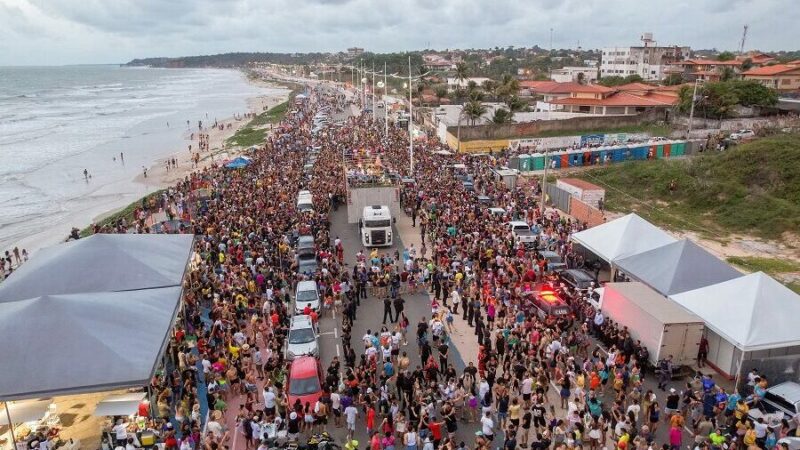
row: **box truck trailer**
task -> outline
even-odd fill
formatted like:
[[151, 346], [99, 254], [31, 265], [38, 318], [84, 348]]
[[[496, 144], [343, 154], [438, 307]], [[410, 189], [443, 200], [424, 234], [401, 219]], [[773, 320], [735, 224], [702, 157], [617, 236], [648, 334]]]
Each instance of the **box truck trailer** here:
[[607, 283], [604, 287], [601, 309], [605, 317], [627, 327], [633, 340], [639, 340], [648, 350], [651, 364], [656, 365], [658, 361], [672, 355], [674, 364], [689, 366], [695, 365], [700, 341], [704, 331], [704, 323], [700, 318], [642, 283], [636, 282], [624, 282], [622, 283]]

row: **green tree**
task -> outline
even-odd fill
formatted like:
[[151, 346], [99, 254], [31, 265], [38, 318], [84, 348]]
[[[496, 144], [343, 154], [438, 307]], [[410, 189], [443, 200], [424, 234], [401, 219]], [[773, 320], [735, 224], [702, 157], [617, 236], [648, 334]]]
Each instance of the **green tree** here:
[[463, 84], [465, 80], [469, 79], [469, 71], [467, 65], [463, 62], [456, 64], [455, 73], [455, 77], [459, 82], [459, 84]]
[[625, 78], [618, 76], [609, 76], [603, 77], [597, 83], [607, 87], [619, 86], [625, 83]]
[[484, 101], [485, 98], [485, 94], [481, 91], [477, 89], [473, 89], [473, 90], [468, 91], [468, 101], [471, 102], [480, 102]]
[[470, 93], [477, 90], [478, 86], [478, 85], [474, 80], [470, 80], [467, 85], [467, 92]]
[[509, 97], [517, 95], [520, 89], [519, 80], [509, 74], [504, 74], [501, 80], [495, 90], [495, 95], [504, 101]]
[[488, 79], [482, 82], [481, 87], [486, 94], [489, 95], [493, 95], [495, 90], [497, 86], [497, 84], [494, 80]]
[[437, 97], [439, 101], [447, 97], [447, 88], [444, 86], [437, 86], [434, 90], [435, 94]]
[[491, 120], [495, 124], [505, 124], [513, 122], [513, 113], [505, 108], [499, 108], [495, 110]]
[[474, 125], [476, 121], [486, 114], [487, 110], [486, 106], [478, 100], [471, 100], [464, 105], [464, 113], [466, 117], [470, 120], [471, 125]]
[[753, 67], [753, 63], [751, 58], [747, 58], [742, 62], [741, 69], [744, 71], [746, 71], [752, 68]]
[[585, 82], [585, 75], [583, 72], [579, 72], [577, 75], [577, 82], [580, 84], [584, 84]]
[[735, 59], [735, 55], [732, 52], [728, 51], [724, 51], [720, 53], [719, 53], [717, 57], [717, 60], [722, 61], [729, 61]]
[[[771, 107], [777, 103], [778, 97], [775, 91], [753, 80], [733, 80], [717, 82], [706, 83], [699, 88], [695, 106], [695, 115], [720, 119], [732, 117], [737, 106], [756, 107]], [[687, 115], [691, 109], [693, 86], [684, 86], [679, 92], [678, 110]]]
[[663, 82], [665, 86], [673, 86], [681, 84], [684, 82], [683, 77], [679, 74], [675, 73], [669, 75], [665, 78]]
[[512, 95], [505, 99], [505, 104], [512, 118], [514, 114], [523, 110], [528, 105], [523, 101], [516, 95]]
[[736, 73], [733, 68], [729, 67], [724, 67], [721, 72], [720, 75], [720, 80], [723, 81], [728, 81], [732, 80], [736, 77]]

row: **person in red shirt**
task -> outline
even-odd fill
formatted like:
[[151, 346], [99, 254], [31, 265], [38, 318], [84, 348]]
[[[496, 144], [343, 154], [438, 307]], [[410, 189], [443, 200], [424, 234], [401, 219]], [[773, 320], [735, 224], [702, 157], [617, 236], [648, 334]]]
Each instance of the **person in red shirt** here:
[[311, 315], [312, 310], [309, 303], [304, 307], [303, 312], [303, 314], [306, 315]]
[[375, 427], [375, 420], [376, 412], [372, 404], [370, 403], [367, 410], [366, 415], [366, 421], [367, 435], [371, 435]]
[[434, 448], [438, 448], [442, 438], [442, 426], [444, 422], [436, 422], [435, 420], [431, 419], [428, 424], [428, 428], [431, 433], [434, 445]]

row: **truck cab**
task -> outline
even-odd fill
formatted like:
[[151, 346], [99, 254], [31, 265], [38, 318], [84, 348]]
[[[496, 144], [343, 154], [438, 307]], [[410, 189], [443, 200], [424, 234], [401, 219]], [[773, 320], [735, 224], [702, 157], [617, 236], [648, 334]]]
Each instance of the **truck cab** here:
[[507, 224], [516, 243], [522, 242], [527, 247], [534, 247], [536, 240], [536, 234], [533, 233], [529, 225], [523, 221], [512, 221]]
[[393, 246], [393, 238], [392, 225], [395, 219], [392, 216], [388, 206], [384, 205], [373, 205], [364, 207], [362, 217], [359, 222], [360, 234], [363, 246], [368, 247]]

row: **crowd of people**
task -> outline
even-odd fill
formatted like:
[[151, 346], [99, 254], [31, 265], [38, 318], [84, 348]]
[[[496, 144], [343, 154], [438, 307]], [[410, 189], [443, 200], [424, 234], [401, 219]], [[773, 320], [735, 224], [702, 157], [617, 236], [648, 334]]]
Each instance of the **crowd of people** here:
[[[263, 438], [283, 430], [290, 440], [341, 427], [347, 429], [346, 447], [376, 450], [489, 449], [495, 447], [549, 449], [674, 449], [683, 446], [684, 426], [698, 447], [766, 448], [796, 428], [793, 423], [774, 430], [748, 418], [743, 397], [736, 392], [726, 393], [709, 376], [681, 386], [667, 377], [672, 367], [647, 367], [647, 352], [622, 329], [593, 309], [585, 293], [558, 286], [539, 248], [554, 248], [570, 266], [582, 263], [568, 237], [586, 226], [540, 207], [537, 184], [510, 187], [495, 178], [491, 168], [503, 164], [503, 156], [449, 156], [435, 152], [446, 147], [432, 138], [419, 144], [411, 174], [406, 131], [390, 127], [389, 135], [367, 115], [351, 117], [340, 126], [312, 133], [311, 118], [322, 108], [341, 111], [348, 103], [341, 93], [315, 89], [307, 100], [296, 102], [246, 169], [232, 170], [214, 166], [194, 173], [169, 191], [143, 205], [142, 211], [173, 208], [183, 231], [196, 234], [196, 245], [184, 291], [184, 307], [170, 346], [170, 364], [152, 380], [159, 416], [173, 418], [164, 422], [165, 433], [176, 423], [174, 446], [219, 450], [230, 447], [235, 432], [249, 449], [266, 450], [272, 444]], [[331, 235], [329, 214], [347, 195], [341, 155], [358, 150], [361, 159], [379, 158], [383, 171], [415, 179], [399, 188], [423, 243], [420, 248], [408, 247], [403, 253], [363, 249], [348, 258], [339, 237]], [[284, 343], [293, 309], [291, 291], [298, 281], [311, 278], [317, 283], [323, 302], [322, 318], [332, 309], [340, 310], [343, 356], [326, 361], [322, 397], [314, 404], [288, 403]], [[554, 320], [531, 313], [529, 297], [532, 283], [550, 283], [576, 314], [573, 321]], [[457, 365], [450, 333], [455, 320], [465, 321], [478, 343], [477, 364]], [[314, 274], [298, 274], [292, 248], [294, 239], [312, 234], [319, 265]], [[363, 301], [383, 301], [383, 323], [376, 322], [364, 336], [351, 336]], [[508, 220], [526, 220], [540, 236], [531, 248], [516, 243], [507, 225]], [[492, 215], [456, 176], [455, 163], [464, 164], [476, 190], [506, 212]], [[406, 297], [427, 292], [431, 315], [412, 319], [405, 311]], [[143, 214], [131, 223], [117, 222], [96, 232], [149, 232]], [[294, 206], [299, 189], [312, 191], [315, 208], [300, 213]], [[304, 173], [305, 156], [312, 147], [321, 148], [312, 173]], [[658, 371], [660, 388], [647, 389], [643, 380]], [[236, 429], [226, 429], [226, 417], [235, 416]], [[200, 434], [207, 410], [206, 436]], [[366, 431], [367, 441], [358, 442], [357, 436]], [[462, 431], [477, 429], [468, 440]]]

